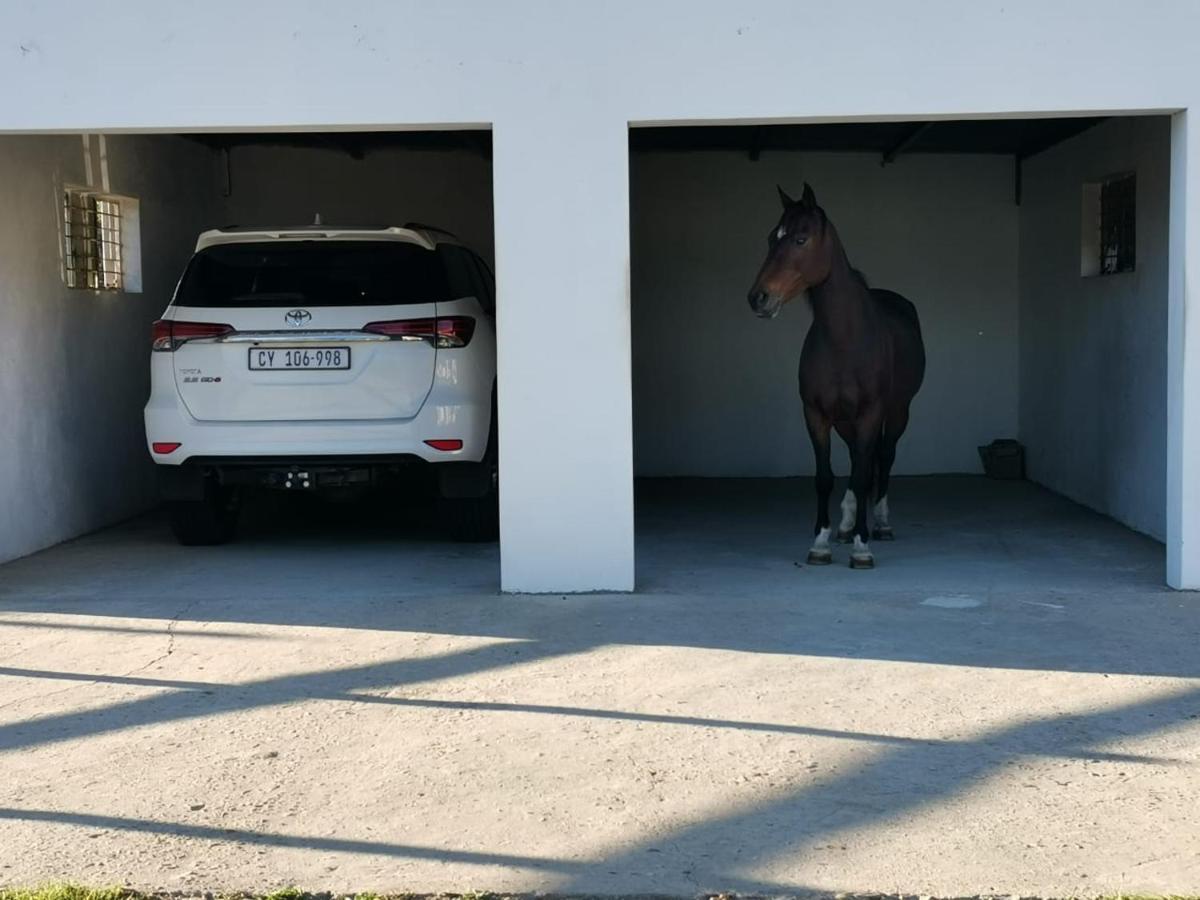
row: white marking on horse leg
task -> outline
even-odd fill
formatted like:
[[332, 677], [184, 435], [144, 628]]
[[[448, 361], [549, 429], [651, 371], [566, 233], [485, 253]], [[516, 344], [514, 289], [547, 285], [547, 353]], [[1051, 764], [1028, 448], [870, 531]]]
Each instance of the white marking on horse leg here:
[[875, 505], [873, 512], [876, 527], [885, 528], [889, 527], [889, 510], [887, 497], [883, 496]]
[[868, 544], [859, 537], [861, 536], [855, 535], [851, 555], [852, 561], [873, 563], [873, 555], [870, 550]]
[[857, 501], [854, 492], [848, 488], [841, 503], [842, 517], [838, 532], [845, 534], [850, 533], [854, 528], [856, 522], [857, 512]]
[[825, 527], [818, 532], [809, 551], [807, 560], [809, 565], [826, 565], [831, 562], [833, 556], [830, 541], [831, 528]]
[[820, 530], [816, 537], [812, 546], [812, 550], [826, 550], [830, 549], [830, 540], [831, 530], [828, 526]]

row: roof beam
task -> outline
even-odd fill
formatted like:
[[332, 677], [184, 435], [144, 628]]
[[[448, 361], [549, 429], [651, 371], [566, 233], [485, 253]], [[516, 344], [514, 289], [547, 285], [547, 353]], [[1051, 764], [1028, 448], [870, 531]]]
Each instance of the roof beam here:
[[750, 136], [750, 145], [748, 153], [750, 161], [756, 162], [760, 159], [763, 149], [765, 141], [765, 133], [762, 126], [757, 126], [752, 129]]
[[1034, 142], [1027, 142], [1017, 150], [1016, 154], [1020, 160], [1028, 159], [1049, 149], [1107, 120], [1110, 117], [1094, 117], [1073, 120], [1066, 126], [1058, 129], [1047, 137], [1043, 136]]
[[881, 166], [885, 166], [891, 163], [929, 129], [933, 126], [934, 122], [923, 122], [911, 126], [894, 145], [884, 152], [881, 159]]

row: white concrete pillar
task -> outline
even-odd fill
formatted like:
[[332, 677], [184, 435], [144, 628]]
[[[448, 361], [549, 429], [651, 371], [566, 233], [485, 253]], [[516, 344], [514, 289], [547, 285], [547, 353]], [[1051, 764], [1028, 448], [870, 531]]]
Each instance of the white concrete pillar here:
[[628, 591], [634, 584], [629, 266], [628, 136], [626, 123], [582, 108], [495, 122], [493, 133], [497, 295], [502, 589], [516, 592]]
[[1170, 200], [1168, 360], [1167, 581], [1173, 588], [1200, 589], [1200, 107], [1173, 115]]

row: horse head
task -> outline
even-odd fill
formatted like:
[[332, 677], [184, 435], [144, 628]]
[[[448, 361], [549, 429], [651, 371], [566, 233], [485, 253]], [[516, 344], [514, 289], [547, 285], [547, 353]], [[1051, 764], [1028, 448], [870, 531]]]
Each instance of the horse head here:
[[782, 189], [778, 189], [784, 212], [768, 237], [768, 252], [748, 296], [750, 307], [760, 318], [774, 318], [786, 303], [823, 282], [829, 275], [832, 263], [833, 241], [825, 214], [817, 204], [813, 189], [805, 182], [801, 199], [795, 202]]

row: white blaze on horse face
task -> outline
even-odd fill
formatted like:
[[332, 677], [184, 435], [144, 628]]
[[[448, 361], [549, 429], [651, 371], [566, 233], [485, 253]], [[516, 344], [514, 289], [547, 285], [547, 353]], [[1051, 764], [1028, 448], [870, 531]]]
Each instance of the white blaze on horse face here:
[[780, 225], [776, 233], [776, 240], [781, 240], [787, 235], [786, 227], [782, 225]]
[[844, 534], [850, 532], [855, 526], [857, 514], [857, 503], [855, 495], [851, 489], [847, 490], [841, 503], [842, 519], [838, 530]]
[[878, 501], [874, 508], [873, 513], [876, 525], [880, 527], [887, 527], [889, 523], [889, 510], [887, 497], [885, 496]]

